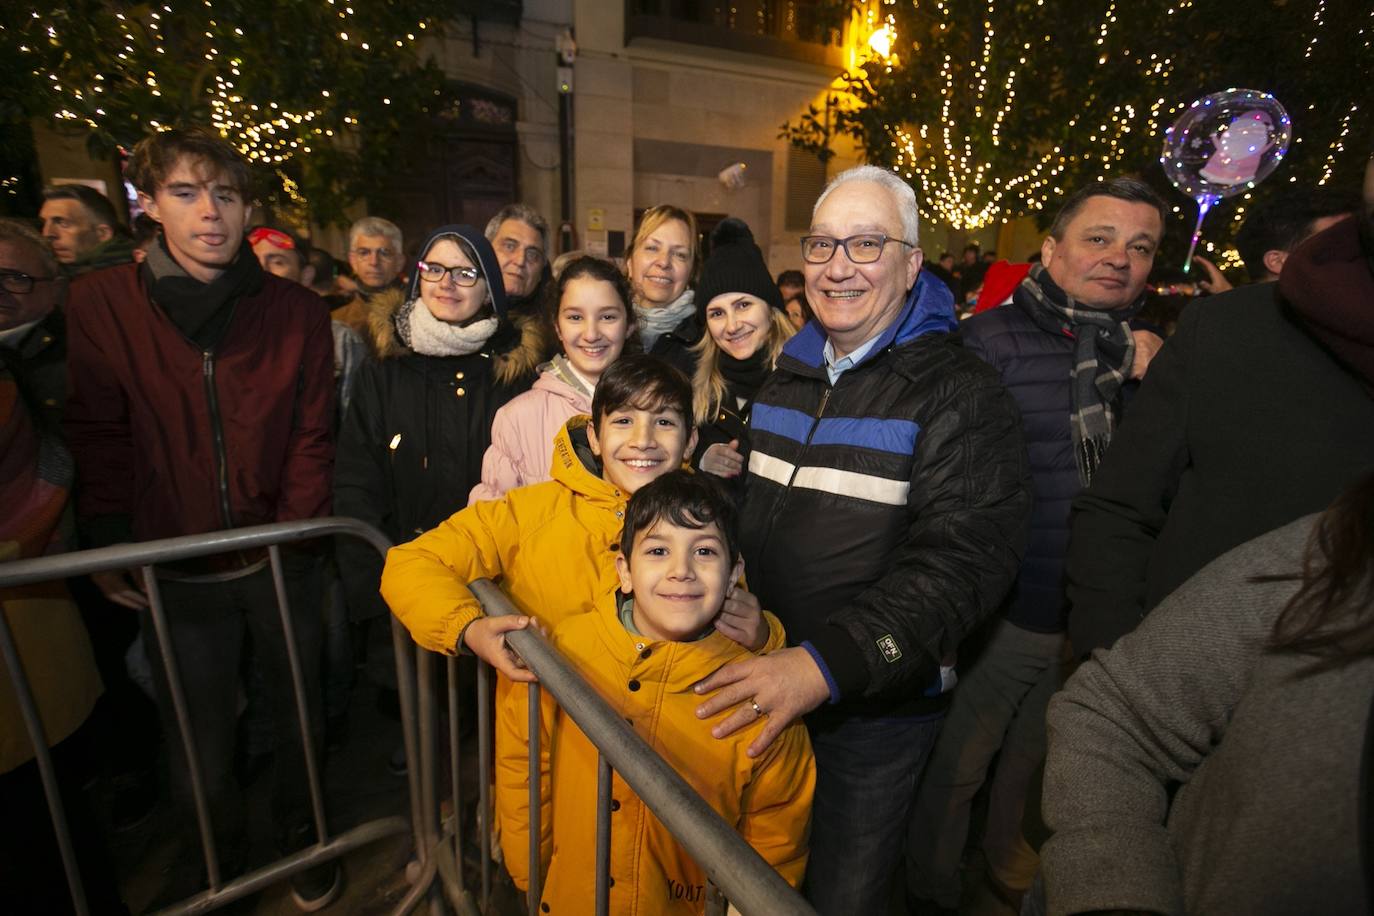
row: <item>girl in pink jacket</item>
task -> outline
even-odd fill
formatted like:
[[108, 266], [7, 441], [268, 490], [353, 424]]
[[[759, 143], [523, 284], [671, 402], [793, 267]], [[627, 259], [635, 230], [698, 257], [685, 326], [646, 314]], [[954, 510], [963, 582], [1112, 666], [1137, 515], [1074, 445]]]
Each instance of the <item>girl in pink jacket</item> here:
[[590, 414], [592, 397], [600, 375], [617, 359], [635, 332], [629, 285], [622, 273], [611, 263], [588, 255], [572, 262], [562, 272], [556, 283], [554, 325], [563, 351], [540, 368], [540, 374], [530, 390], [512, 400], [496, 412], [491, 432], [491, 444], [484, 455], [480, 482], [472, 489], [468, 503], [500, 498], [510, 489], [551, 479], [550, 470], [554, 438], [569, 418], [579, 414]]

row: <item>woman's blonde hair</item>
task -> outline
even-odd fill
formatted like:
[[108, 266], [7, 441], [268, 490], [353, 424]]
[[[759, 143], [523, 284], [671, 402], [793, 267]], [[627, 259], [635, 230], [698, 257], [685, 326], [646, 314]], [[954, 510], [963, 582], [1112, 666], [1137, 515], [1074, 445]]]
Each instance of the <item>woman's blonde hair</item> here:
[[700, 269], [700, 247], [698, 243], [698, 230], [695, 218], [691, 212], [675, 206], [666, 204], [653, 207], [645, 211], [625, 253], [625, 273], [633, 288], [633, 280], [630, 273], [634, 253], [650, 235], [666, 223], [672, 221], [680, 221], [686, 225], [690, 242], [691, 254], [691, 266], [688, 278], [688, 287], [695, 283]]
[[[727, 396], [727, 386], [719, 367], [721, 351], [707, 327], [699, 342], [692, 347], [692, 352], [698, 357], [693, 379], [693, 412], [698, 427], [711, 423]], [[770, 325], [767, 339], [763, 345], [768, 348], [767, 364], [770, 369], [774, 368], [783, 346], [797, 332], [784, 312], [768, 307]]]

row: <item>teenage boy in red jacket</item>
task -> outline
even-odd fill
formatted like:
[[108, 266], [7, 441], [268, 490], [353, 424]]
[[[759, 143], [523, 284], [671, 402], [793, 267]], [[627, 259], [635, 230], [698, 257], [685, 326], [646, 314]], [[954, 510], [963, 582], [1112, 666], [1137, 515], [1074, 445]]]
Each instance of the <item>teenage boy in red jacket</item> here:
[[[128, 172], [144, 209], [162, 228], [145, 261], [85, 275], [72, 285], [69, 303], [69, 399], [64, 423], [79, 475], [78, 517], [89, 544], [100, 545], [197, 533], [329, 514], [332, 467], [333, 355], [328, 311], [320, 297], [296, 284], [264, 273], [243, 236], [251, 209], [247, 163], [215, 133], [178, 129], [152, 135], [134, 149]], [[158, 567], [159, 580], [205, 779], [221, 863], [229, 876], [243, 858], [243, 808], [231, 773], [241, 652], [249, 632], [276, 726], [277, 769], [273, 811], [283, 852], [314, 841], [293, 694], [270, 570], [264, 557], [254, 552]], [[318, 719], [320, 623], [318, 565], [308, 554], [292, 552], [285, 571], [312, 719]], [[337, 895], [341, 882], [337, 868], [328, 866], [292, 879], [300, 906], [316, 909]], [[120, 572], [94, 577], [109, 599], [132, 608], [147, 608], [143, 586]], [[183, 802], [190, 800], [180, 740], [168, 740]], [[176, 735], [168, 691], [159, 673], [159, 697], [169, 735]], [[142, 610], [146, 644], [159, 672], [158, 643]]]

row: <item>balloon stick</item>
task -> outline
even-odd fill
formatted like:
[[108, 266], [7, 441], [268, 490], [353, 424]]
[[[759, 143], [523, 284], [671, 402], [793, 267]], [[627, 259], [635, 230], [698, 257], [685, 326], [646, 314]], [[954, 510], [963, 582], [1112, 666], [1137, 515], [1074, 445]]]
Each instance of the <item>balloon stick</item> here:
[[1213, 205], [1217, 203], [1220, 199], [1219, 195], [1205, 194], [1196, 198], [1199, 207], [1199, 211], [1195, 228], [1183, 269], [1185, 273], [1189, 272], [1192, 264], [1194, 255], [1199, 241], [1203, 220]]

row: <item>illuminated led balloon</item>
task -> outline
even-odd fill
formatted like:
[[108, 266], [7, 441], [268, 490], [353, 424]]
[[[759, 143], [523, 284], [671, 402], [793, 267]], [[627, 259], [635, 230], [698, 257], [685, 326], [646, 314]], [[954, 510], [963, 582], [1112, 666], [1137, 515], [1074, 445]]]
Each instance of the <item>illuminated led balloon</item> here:
[[1251, 189], [1273, 172], [1287, 152], [1292, 138], [1292, 124], [1284, 108], [1272, 95], [1254, 90], [1231, 89], [1198, 99], [1189, 106], [1166, 133], [1160, 161], [1170, 182], [1200, 205], [1198, 220], [1184, 269], [1189, 270], [1203, 220], [1212, 206], [1219, 200]]

